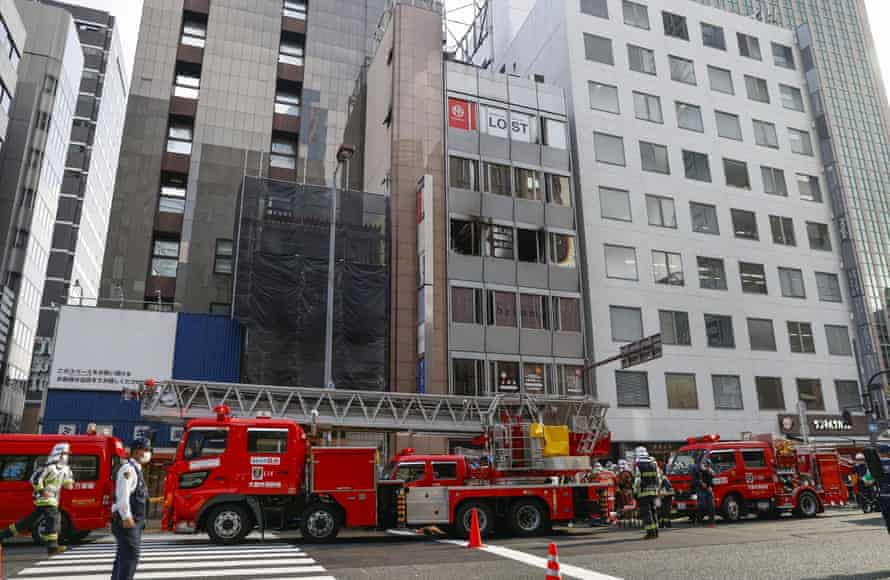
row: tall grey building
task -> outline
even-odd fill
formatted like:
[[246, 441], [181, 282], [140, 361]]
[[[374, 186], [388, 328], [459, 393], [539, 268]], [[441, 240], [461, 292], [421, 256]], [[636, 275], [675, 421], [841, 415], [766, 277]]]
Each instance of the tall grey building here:
[[99, 295], [130, 307], [176, 308], [196, 312], [231, 312], [235, 230], [242, 179], [245, 175], [311, 183], [327, 183], [336, 165], [336, 151], [343, 139], [354, 81], [368, 53], [385, 0], [313, 0], [260, 0], [247, 4], [240, 0], [146, 0], [137, 51]]
[[84, 60], [73, 19], [69, 13], [59, 8], [22, 0], [15, 2], [29, 32], [18, 74], [18, 84], [3, 152], [0, 173], [0, 238], [2, 253], [0, 276], [6, 293], [12, 300], [10, 329], [3, 360], [3, 407], [0, 411], [0, 428], [17, 429], [20, 423], [25, 390], [31, 367], [32, 356], [57, 211]]
[[889, 122], [887, 115], [887, 103], [864, 0], [694, 0], [701, 3], [795, 29], [807, 81], [808, 100], [813, 110], [836, 227], [840, 237], [844, 269], [853, 304], [857, 338], [865, 369], [869, 373], [890, 367], [890, 339], [888, 309], [890, 293], [890, 173]]
[[20, 63], [22, 50], [25, 44], [26, 32], [13, 0], [0, 0], [0, 151], [2, 149], [6, 136], [12, 102], [15, 93], [17, 80], [17, 70]]

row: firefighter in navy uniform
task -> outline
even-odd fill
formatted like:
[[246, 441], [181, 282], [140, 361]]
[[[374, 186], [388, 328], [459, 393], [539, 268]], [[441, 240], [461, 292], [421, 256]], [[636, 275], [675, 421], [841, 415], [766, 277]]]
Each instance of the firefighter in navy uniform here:
[[151, 446], [149, 440], [140, 438], [133, 441], [129, 460], [120, 467], [117, 475], [115, 487], [115, 501], [113, 507], [112, 531], [117, 542], [117, 550], [111, 577], [111, 580], [132, 580], [135, 574], [139, 559], [143, 528], [145, 524], [149, 497], [141, 467], [151, 460]]
[[656, 502], [660, 489], [661, 477], [655, 460], [649, 456], [646, 447], [637, 447], [635, 451], [634, 480], [634, 490], [638, 500], [640, 514], [646, 531], [645, 538], [649, 539], [658, 538], [658, 518], [656, 506]]
[[661, 505], [659, 511], [660, 520], [659, 527], [664, 528], [672, 528], [672, 515], [673, 505], [674, 489], [668, 477], [662, 475], [661, 479], [660, 492]]

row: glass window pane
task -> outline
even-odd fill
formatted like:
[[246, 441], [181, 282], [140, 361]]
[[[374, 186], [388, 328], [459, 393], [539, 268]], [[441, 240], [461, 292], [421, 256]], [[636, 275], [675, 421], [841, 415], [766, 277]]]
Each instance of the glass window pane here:
[[634, 371], [615, 371], [615, 377], [617, 396], [617, 403], [619, 407], [637, 407], [648, 408], [650, 405], [650, 399], [647, 373]]
[[799, 130], [798, 129], [788, 128], [792, 152], [802, 155], [813, 156], [814, 154], [812, 143], [808, 132]]
[[761, 166], [761, 173], [765, 193], [773, 195], [787, 196], [788, 194], [784, 171], [781, 169], [765, 166]]
[[544, 329], [549, 327], [547, 318], [546, 303], [547, 298], [539, 295], [525, 294], [520, 294], [520, 307], [521, 327], [529, 329]]
[[807, 411], [825, 411], [825, 406], [821, 386], [821, 381], [818, 379], [807, 379], [797, 378], [798, 396], [799, 400], [805, 403]]
[[687, 20], [684, 16], [664, 11], [662, 13], [663, 19], [664, 33], [665, 35], [685, 40], [689, 40], [689, 37], [687, 25]]
[[634, 71], [652, 75], [656, 74], [655, 56], [653, 51], [648, 49], [633, 45], [628, 45], [628, 51], [629, 65], [630, 69]]
[[153, 258], [151, 265], [151, 276], [166, 277], [176, 277], [178, 263], [178, 259], [160, 258]]
[[743, 409], [743, 401], [741, 387], [740, 377], [733, 375], [712, 375], [712, 382], [715, 406], [715, 409], [722, 410], [738, 410]]
[[842, 298], [838, 275], [830, 273], [816, 272], [817, 292], [820, 301], [837, 302], [841, 302]]
[[786, 410], [785, 405], [781, 377], [755, 377], [755, 381], [758, 398], [758, 406], [759, 410]]
[[681, 255], [677, 253], [652, 250], [652, 260], [654, 280], [655, 284], [662, 284], [680, 286], [684, 286], [684, 278]]
[[744, 189], [751, 189], [750, 179], [746, 163], [741, 161], [723, 158], [723, 161], [726, 185]]
[[716, 209], [716, 206], [694, 202], [690, 202], [692, 230], [695, 232], [715, 235], [719, 235], [719, 226]]
[[610, 306], [610, 317], [613, 341], [620, 342], [631, 342], [641, 339], [643, 335], [642, 328], [642, 320], [641, 309], [632, 307], [616, 306]]
[[719, 136], [725, 138], [742, 141], [742, 135], [739, 117], [736, 115], [719, 111], [715, 111], [717, 130]]
[[623, 14], [625, 24], [648, 30], [649, 28], [648, 9], [646, 5], [628, 0], [623, 0]]
[[804, 112], [804, 104], [801, 92], [798, 88], [780, 84], [780, 93], [783, 107], [787, 109]]
[[745, 75], [745, 79], [747, 95], [750, 100], [767, 103], [770, 102], [769, 92], [766, 80], [761, 78]]
[[696, 85], [696, 80], [693, 61], [673, 56], [669, 56], [669, 60], [672, 80], [692, 85]]
[[802, 271], [798, 269], [786, 268], [779, 267], [778, 270], [782, 294], [784, 297], [802, 298], [806, 297], [803, 278]]
[[580, 0], [580, 9], [582, 13], [608, 19], [609, 17], [607, 0]]
[[628, 191], [603, 187], [599, 188], [601, 211], [601, 217], [623, 221], [632, 221], [630, 199]]
[[806, 222], [807, 231], [810, 248], [816, 250], [827, 251], [831, 251], [832, 247], [828, 225], [814, 222]]
[[667, 146], [642, 141], [639, 143], [641, 158], [641, 163], [643, 171], [648, 171], [666, 174], [670, 174]]
[[613, 278], [631, 280], [638, 280], [638, 273], [635, 248], [629, 247], [609, 245], [605, 245], [606, 274], [608, 278]]
[[853, 353], [848, 328], [847, 326], [833, 325], [826, 325], [825, 327], [829, 354], [839, 356], [852, 356]]
[[801, 174], [796, 174], [796, 175], [800, 196], [802, 200], [821, 202], [822, 200], [822, 194], [819, 182], [818, 177]]
[[708, 156], [707, 154], [684, 150], [682, 151], [683, 156], [685, 175], [687, 179], [709, 182], [711, 181], [711, 175]]
[[623, 166], [626, 164], [623, 137], [596, 132], [594, 134], [594, 142], [596, 158], [597, 162]]
[[767, 284], [764, 266], [761, 264], [746, 262], [739, 262], [740, 275], [741, 281], [742, 291], [746, 293], [763, 294], [767, 294]]
[[695, 375], [686, 373], [665, 373], [665, 380], [668, 404], [668, 409], [698, 409], [697, 391], [695, 379]]
[[841, 411], [848, 410], [855, 412], [861, 409], [862, 402], [858, 382], [855, 380], [835, 380], [836, 392], [837, 393], [838, 405]]
[[755, 214], [752, 212], [744, 210], [732, 209], [731, 212], [735, 236], [738, 238], [754, 240], [758, 240], [759, 236]]
[[792, 47], [772, 42], [774, 43], [771, 43], [775, 66], [778, 66], [790, 69], [795, 69], [795, 65], [793, 51]]
[[591, 108], [616, 114], [620, 113], [618, 90], [616, 86], [592, 81], [588, 83]]
[[676, 228], [677, 226], [674, 200], [671, 198], [651, 195], [647, 195], [646, 200], [648, 219], [649, 225], [661, 227]]
[[754, 119], [753, 123], [756, 145], [778, 149], [779, 147], [777, 134], [775, 125], [770, 123]]
[[651, 95], [634, 91], [633, 93], [635, 116], [638, 119], [659, 123], [663, 123], [663, 117], [660, 99], [658, 96]]
[[490, 311], [489, 315], [490, 321], [493, 325], [498, 326], [517, 327], [516, 295], [511, 292], [489, 291], [490, 303]]
[[534, 170], [522, 168], [515, 168], [515, 178], [516, 196], [523, 199], [534, 200], [542, 200], [543, 193], [541, 185], [541, 176], [539, 172]]
[[676, 110], [678, 121], [678, 127], [698, 132], [704, 131], [701, 109], [699, 106], [680, 102], [676, 102]]
[[729, 70], [712, 66], [708, 66], [708, 71], [711, 90], [730, 94], [734, 94], [734, 88], [731, 73]]
[[735, 348], [732, 320], [731, 316], [709, 314], [704, 315], [708, 346], [718, 348]]
[[747, 324], [751, 350], [775, 351], [777, 350], [773, 324], [772, 320], [767, 319], [747, 318]]
[[723, 260], [718, 258], [703, 257], [699, 256], [697, 259], [700, 287], [704, 289], [727, 290], [727, 285], [724, 264]]
[[[511, 184], [510, 167], [505, 165], [490, 163], [483, 164], [484, 191], [490, 193], [509, 196], [511, 193]], [[466, 176], [461, 174], [457, 178], [466, 184], [465, 180]], [[461, 167], [462, 171], [466, 170], [466, 167]]]
[[738, 42], [740, 55], [746, 57], [758, 60], [761, 60], [761, 54], [759, 40], [755, 37], [741, 33], [737, 33]]
[[571, 235], [555, 233], [550, 233], [550, 263], [555, 266], [576, 268], [576, 238]]
[[702, 22], [701, 25], [703, 45], [720, 50], [725, 50], [726, 48], [724, 29], [718, 26]]
[[663, 344], [672, 345], [691, 345], [691, 335], [689, 326], [688, 313], [680, 311], [661, 310], [659, 312], [660, 328]]
[[581, 332], [581, 302], [579, 298], [560, 297], [556, 297], [558, 305], [557, 314], [559, 321], [557, 330], [565, 332]]
[[548, 202], [552, 204], [567, 207], [572, 207], [572, 200], [569, 177], [564, 175], [550, 174], [546, 174], [546, 182], [548, 189], [547, 194]]
[[588, 60], [610, 65], [614, 64], [611, 39], [596, 35], [584, 33], [584, 37], [585, 55]]

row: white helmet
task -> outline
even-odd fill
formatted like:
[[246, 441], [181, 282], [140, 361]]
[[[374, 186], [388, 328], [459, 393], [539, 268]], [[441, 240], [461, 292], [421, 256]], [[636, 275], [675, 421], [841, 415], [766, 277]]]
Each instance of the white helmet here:
[[635, 453], [635, 457], [637, 460], [648, 457], [648, 452], [646, 447], [644, 446], [638, 446], [637, 448], [636, 446], [634, 453]]
[[860, 461], [864, 461], [865, 459], [864, 454], [862, 453], [857, 453], [855, 457], [855, 460]]
[[63, 442], [55, 445], [47, 459], [47, 463], [50, 464], [56, 463], [67, 464], [67, 460], [70, 453], [70, 444]]

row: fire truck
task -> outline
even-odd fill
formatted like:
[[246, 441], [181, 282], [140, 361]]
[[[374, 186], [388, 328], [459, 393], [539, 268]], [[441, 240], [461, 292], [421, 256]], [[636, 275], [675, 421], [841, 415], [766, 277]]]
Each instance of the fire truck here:
[[784, 513], [791, 513], [803, 517], [813, 517], [822, 512], [826, 505], [841, 505], [847, 503], [848, 493], [844, 480], [842, 463], [836, 449], [811, 445], [796, 445], [786, 440], [774, 440], [768, 435], [745, 441], [722, 441], [717, 434], [688, 438], [687, 444], [680, 448], [666, 469], [667, 475], [675, 490], [674, 507], [681, 515], [695, 516], [698, 500], [691, 490], [691, 469], [705, 458], [709, 459], [714, 474], [713, 487], [715, 505], [723, 519], [734, 522], [750, 514], [756, 514], [762, 517], [774, 517]]
[[[606, 405], [589, 398], [542, 397], [527, 395], [476, 397], [185, 382], [175, 381], [153, 385], [142, 396], [142, 416], [153, 419], [190, 418], [165, 481], [163, 528], [176, 532], [206, 532], [215, 543], [238, 543], [252, 530], [300, 528], [306, 542], [322, 542], [334, 539], [342, 528], [388, 529], [403, 526], [442, 526], [458, 537], [468, 536], [473, 508], [483, 535], [502, 529], [520, 535], [533, 535], [556, 525], [590, 521], [603, 513], [609, 486], [591, 477], [591, 457], [610, 445], [605, 426]], [[320, 428], [436, 434], [475, 438], [480, 448], [472, 452], [444, 455], [421, 455], [410, 449], [398, 453], [381, 470], [378, 448], [315, 445]]]

